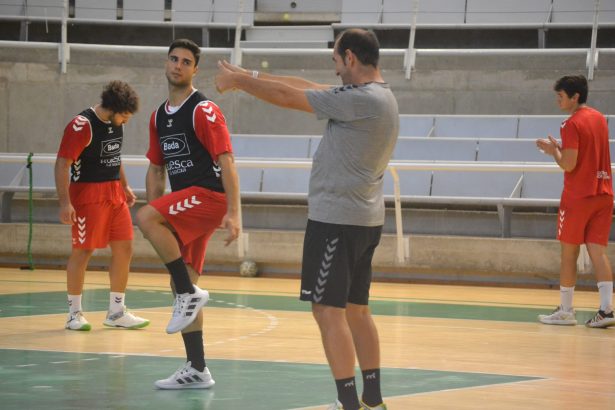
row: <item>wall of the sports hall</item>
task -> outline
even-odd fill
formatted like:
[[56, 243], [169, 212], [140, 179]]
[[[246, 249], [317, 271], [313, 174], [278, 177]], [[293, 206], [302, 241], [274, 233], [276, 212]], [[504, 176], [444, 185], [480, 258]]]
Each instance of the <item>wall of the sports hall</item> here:
[[[65, 124], [81, 110], [98, 102], [103, 85], [112, 79], [121, 79], [132, 84], [140, 96], [141, 108], [127, 127], [124, 154], [144, 154], [147, 146], [148, 122], [151, 111], [167, 97], [164, 74], [165, 48], [155, 55], [133, 51], [101, 52], [71, 50], [67, 74], [60, 74], [57, 49], [28, 49], [4, 47], [0, 49], [0, 151], [50, 153], [56, 152]], [[382, 57], [383, 74], [398, 98], [401, 113], [410, 114], [559, 114], [551, 87], [555, 79], [568, 73], [587, 73], [584, 55], [569, 56], [532, 54], [515, 56], [419, 56], [412, 80], [405, 80], [402, 57]], [[204, 55], [195, 85], [223, 108], [232, 133], [301, 134], [321, 134], [324, 124], [312, 115], [280, 109], [241, 93], [217, 94], [213, 84], [216, 60], [230, 57], [226, 54]], [[315, 57], [279, 56], [266, 59], [254, 56], [244, 56], [244, 66], [262, 70], [264, 64], [275, 74], [299, 75], [318, 82], [337, 84], [340, 80], [335, 77], [330, 56]], [[590, 84], [590, 104], [607, 114], [615, 114], [615, 55], [603, 54], [594, 80]]]

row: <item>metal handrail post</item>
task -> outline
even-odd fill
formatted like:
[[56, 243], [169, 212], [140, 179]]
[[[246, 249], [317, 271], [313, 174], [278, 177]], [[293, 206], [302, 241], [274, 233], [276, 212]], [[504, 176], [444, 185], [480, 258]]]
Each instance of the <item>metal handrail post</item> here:
[[233, 51], [231, 58], [231, 63], [235, 65], [242, 65], [242, 51], [240, 45], [242, 30], [242, 20], [244, 9], [244, 0], [240, 0], [239, 10], [235, 32], [234, 46]]
[[591, 46], [589, 54], [588, 75], [588, 80], [593, 80], [594, 74], [595, 65], [597, 53], [596, 47], [597, 39], [598, 22], [599, 8], [600, 0], [595, 0], [595, 6], [593, 23], [592, 30], [591, 42]]
[[61, 73], [66, 75], [67, 71], [67, 63], [69, 56], [69, 46], [67, 40], [67, 21], [69, 10], [69, 4], [68, 0], [63, 0], [63, 11], [61, 25], [61, 42], [60, 46], [59, 53], [61, 68]]
[[414, 66], [416, 53], [414, 48], [416, 31], [416, 26], [417, 16], [418, 12], [419, 0], [414, 0], [413, 14], [412, 19], [409, 42], [406, 58], [405, 77], [407, 80], [411, 79], [411, 71]]
[[398, 264], [402, 265], [405, 259], [403, 229], [401, 206], [401, 194], [399, 182], [399, 176], [395, 167], [393, 166], [389, 166], [389, 170], [393, 178], [394, 194], [395, 219], [396, 223], [396, 260]]

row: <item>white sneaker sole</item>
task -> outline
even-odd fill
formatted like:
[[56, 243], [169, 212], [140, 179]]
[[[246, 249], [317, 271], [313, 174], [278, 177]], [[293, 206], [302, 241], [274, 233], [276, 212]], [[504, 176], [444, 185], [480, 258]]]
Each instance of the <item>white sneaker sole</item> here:
[[612, 320], [612, 319], [608, 321], [603, 321], [596, 323], [585, 323], [586, 327], [593, 328], [606, 328], [610, 327], [615, 326], [615, 320]]
[[554, 325], [573, 326], [578, 324], [577, 320], [552, 320], [539, 317], [539, 321], [544, 324], [550, 325]]
[[128, 330], [138, 329], [146, 327], [150, 324], [150, 320], [146, 320], [146, 321], [128, 326], [124, 325], [115, 324], [112, 322], [104, 321], [103, 324], [104, 326], [121, 329], [130, 329]]
[[182, 385], [180, 384], [166, 385], [157, 380], [154, 384], [156, 388], [163, 390], [171, 390], [194, 389], [206, 389], [210, 388], [215, 385], [215, 381], [211, 379], [211, 382], [204, 383], [193, 383]]
[[66, 326], [65, 327], [66, 330], [79, 331], [90, 331], [91, 329], [91, 325], [89, 324], [85, 324], [87, 325], [84, 325], [79, 328], [73, 328]]

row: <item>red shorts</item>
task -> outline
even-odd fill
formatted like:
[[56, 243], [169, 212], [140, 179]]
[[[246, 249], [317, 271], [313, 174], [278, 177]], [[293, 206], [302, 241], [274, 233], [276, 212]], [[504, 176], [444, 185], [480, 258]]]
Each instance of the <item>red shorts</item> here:
[[132, 221], [129, 209], [126, 202], [118, 204], [107, 201], [99, 203], [92, 203], [77, 205], [74, 206], [76, 212], [77, 222], [72, 225], [72, 244], [73, 248], [87, 249], [106, 248], [110, 242], [115, 241], [133, 240], [133, 228]]
[[227, 210], [226, 194], [213, 191], [198, 186], [194, 186], [185, 189], [167, 194], [149, 203], [153, 207], [160, 213], [173, 228], [179, 240], [183, 259], [186, 263], [191, 265], [196, 272], [200, 274], [203, 269], [205, 252], [208, 240], [220, 225]]
[[573, 244], [579, 244], [593, 243], [605, 246], [608, 244], [612, 220], [613, 206], [613, 197], [609, 195], [600, 195], [590, 197], [575, 199], [570, 199], [562, 198], [560, 205], [559, 212], [557, 230], [557, 239], [563, 242]]

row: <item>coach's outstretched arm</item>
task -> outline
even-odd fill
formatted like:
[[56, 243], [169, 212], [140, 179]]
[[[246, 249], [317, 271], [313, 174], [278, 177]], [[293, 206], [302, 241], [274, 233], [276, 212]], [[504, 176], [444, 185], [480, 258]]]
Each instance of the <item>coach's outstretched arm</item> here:
[[274, 75], [253, 70], [249, 70], [239, 66], [231, 64], [225, 60], [221, 60], [220, 64], [232, 72], [238, 73], [261, 79], [281, 82], [292, 87], [304, 90], [309, 89], [327, 89], [335, 87], [335, 85], [327, 85], [313, 82], [303, 78], [295, 76], [282, 76]]
[[218, 92], [222, 93], [228, 90], [239, 89], [248, 93], [262, 100], [281, 107], [294, 109], [307, 112], [314, 112], [306, 96], [304, 90], [313, 88], [307, 85], [312, 84], [314, 88], [328, 88], [328, 86], [324, 86], [301, 79], [297, 77], [281, 77], [270, 75], [265, 76], [248, 74], [248, 71], [236, 66], [223, 62], [218, 62], [218, 73], [215, 78], [216, 88]]

